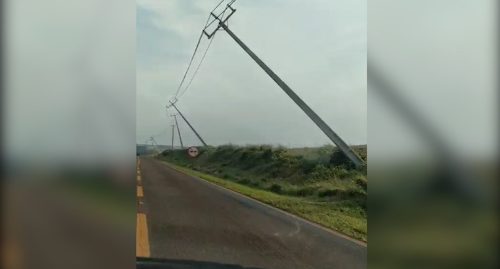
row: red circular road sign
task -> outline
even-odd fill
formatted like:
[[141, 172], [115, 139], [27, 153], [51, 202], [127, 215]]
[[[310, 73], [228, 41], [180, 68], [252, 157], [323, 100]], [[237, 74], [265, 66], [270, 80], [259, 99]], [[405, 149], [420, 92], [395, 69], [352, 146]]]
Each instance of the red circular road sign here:
[[189, 147], [187, 150], [188, 155], [193, 158], [197, 157], [199, 154], [199, 150], [195, 147]]

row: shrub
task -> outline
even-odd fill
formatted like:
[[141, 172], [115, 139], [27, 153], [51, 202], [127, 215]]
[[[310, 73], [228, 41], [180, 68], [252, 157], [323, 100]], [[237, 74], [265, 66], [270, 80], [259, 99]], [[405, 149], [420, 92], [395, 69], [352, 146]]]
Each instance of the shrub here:
[[325, 197], [333, 197], [338, 195], [339, 191], [338, 189], [329, 189], [325, 190], [322, 190], [318, 192], [318, 197], [322, 198]]
[[307, 186], [303, 186], [301, 187], [293, 187], [287, 190], [285, 193], [289, 195], [296, 196], [301, 196], [301, 197], [313, 195], [316, 191], [316, 188], [314, 187]]
[[278, 194], [282, 192], [282, 187], [280, 185], [276, 184], [272, 184], [269, 189], [271, 191], [275, 193], [279, 193]]
[[249, 185], [249, 183], [251, 183], [248, 179], [244, 178], [243, 179], [239, 179], [236, 181], [240, 184], [247, 185]]
[[347, 178], [352, 175], [351, 174], [351, 173], [343, 167], [342, 166], [340, 167], [334, 167], [332, 170], [333, 173], [336, 178], [345, 179], [343, 178]]
[[336, 149], [332, 154], [330, 158], [330, 164], [334, 166], [343, 166], [350, 169], [354, 168], [354, 165], [350, 160], [340, 149]]
[[312, 173], [317, 164], [317, 162], [313, 160], [303, 159], [302, 160], [302, 170], [304, 174], [308, 174]]
[[248, 159], [250, 154], [248, 154], [250, 153], [246, 151], [244, 152], [243, 152], [239, 159], [239, 160], [244, 162], [245, 161]]
[[356, 185], [360, 186], [362, 189], [366, 191], [367, 189], [367, 180], [365, 178], [359, 177], [355, 180]]
[[348, 198], [358, 200], [365, 200], [366, 198], [366, 193], [363, 192], [359, 190], [351, 189], [346, 191], [345, 190], [346, 198]]
[[293, 191], [293, 194], [297, 196], [309, 196], [314, 194], [316, 190], [315, 188], [311, 187], [301, 187]]
[[273, 156], [273, 150], [270, 148], [266, 148], [263, 153], [262, 156], [263, 159], [269, 161], [267, 160], [271, 160]]
[[248, 185], [256, 188], [260, 188], [261, 185], [260, 182], [256, 181], [250, 181], [248, 184]]
[[319, 180], [323, 179], [327, 179], [334, 178], [335, 176], [333, 171], [325, 166], [321, 164], [317, 164], [313, 169], [311, 173], [310, 172], [310, 177], [314, 179], [319, 179]]

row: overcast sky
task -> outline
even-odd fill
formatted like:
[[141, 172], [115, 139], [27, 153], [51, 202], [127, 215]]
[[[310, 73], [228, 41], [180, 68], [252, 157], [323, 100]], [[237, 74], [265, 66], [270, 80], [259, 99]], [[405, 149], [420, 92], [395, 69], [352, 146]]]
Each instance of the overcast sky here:
[[[349, 144], [365, 144], [367, 140], [366, 41], [366, 0], [265, 0], [238, 0], [233, 6], [238, 10], [230, 20], [229, 27]], [[318, 146], [332, 143], [317, 127], [238, 45], [224, 32], [220, 31], [216, 35], [200, 70], [189, 89], [179, 100], [178, 107], [192, 123], [209, 145], [230, 144], [271, 144], [289, 146]], [[171, 137], [172, 111], [166, 112], [165, 104], [175, 93], [209, 12], [220, 0], [137, 0], [136, 26], [137, 34], [137, 142], [142, 143], [152, 134], [160, 144], [169, 144]], [[195, 145], [199, 143], [186, 124], [178, 119], [185, 145]], [[205, 37], [200, 45], [200, 52], [195, 61], [195, 65], [209, 42]]]

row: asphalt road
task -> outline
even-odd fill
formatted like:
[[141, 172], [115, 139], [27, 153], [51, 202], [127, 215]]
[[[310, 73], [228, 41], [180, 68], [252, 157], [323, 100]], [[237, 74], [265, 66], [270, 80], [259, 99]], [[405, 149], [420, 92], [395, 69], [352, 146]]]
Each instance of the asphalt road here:
[[139, 209], [147, 218], [147, 231], [150, 256], [163, 259], [238, 265], [245, 267], [268, 269], [277, 268], [326, 268], [330, 269], [341, 268], [366, 268], [366, 246], [303, 220], [197, 178], [183, 174], [154, 159], [141, 157], [140, 170], [142, 188]]

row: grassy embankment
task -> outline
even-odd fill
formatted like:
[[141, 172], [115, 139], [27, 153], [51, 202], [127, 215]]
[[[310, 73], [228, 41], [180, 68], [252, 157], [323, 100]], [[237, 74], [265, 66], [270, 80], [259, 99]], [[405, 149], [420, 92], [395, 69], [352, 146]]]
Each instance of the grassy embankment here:
[[[367, 191], [367, 181], [366, 174], [349, 166], [341, 154], [336, 153], [333, 147], [291, 149], [275, 148], [268, 146], [250, 146], [242, 147], [230, 145], [201, 148], [201, 155], [195, 159], [189, 158], [184, 150], [166, 151], [161, 154], [159, 158], [168, 162], [177, 169], [238, 192], [350, 236], [363, 241], [367, 239], [366, 203]], [[362, 146], [354, 148], [362, 157], [366, 158], [366, 146]]]

